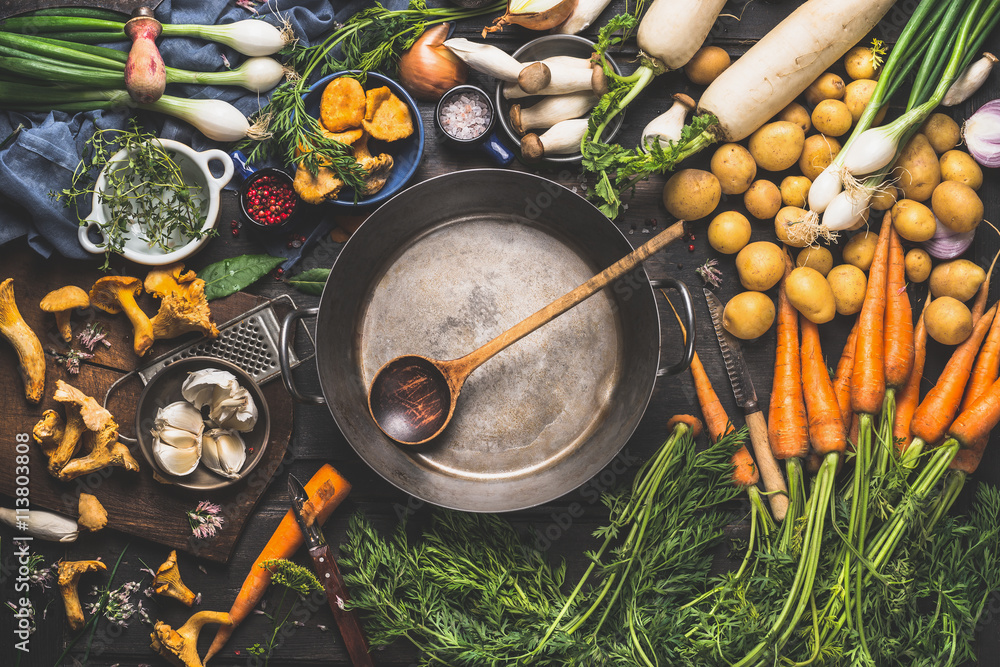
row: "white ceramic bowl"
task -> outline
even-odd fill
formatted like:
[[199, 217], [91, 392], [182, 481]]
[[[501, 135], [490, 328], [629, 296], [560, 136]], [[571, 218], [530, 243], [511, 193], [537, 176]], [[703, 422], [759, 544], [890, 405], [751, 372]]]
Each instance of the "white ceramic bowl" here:
[[[231, 180], [234, 170], [232, 159], [222, 150], [214, 149], [198, 152], [183, 143], [167, 139], [156, 139], [163, 148], [174, 153], [174, 159], [181, 168], [187, 182], [198, 187], [198, 191], [192, 196], [208, 202], [203, 230], [209, 230], [214, 226], [219, 213], [220, 191]], [[157, 266], [169, 264], [186, 258], [193, 254], [208, 240], [208, 236], [190, 240], [178, 238], [176, 246], [168, 252], [144, 242], [134, 228], [126, 232], [126, 241], [121, 255], [131, 261], [144, 265]], [[80, 227], [78, 235], [83, 249], [95, 254], [104, 254], [106, 242], [94, 243], [90, 237], [90, 230], [94, 230], [100, 236], [100, 225], [108, 221], [108, 211], [100, 200], [100, 195], [107, 186], [105, 169], [96, 180], [92, 211], [86, 225]], [[223, 174], [217, 178], [212, 173], [209, 166], [215, 159], [222, 164]], [[126, 155], [124, 148], [109, 159], [109, 165], [124, 160]]]

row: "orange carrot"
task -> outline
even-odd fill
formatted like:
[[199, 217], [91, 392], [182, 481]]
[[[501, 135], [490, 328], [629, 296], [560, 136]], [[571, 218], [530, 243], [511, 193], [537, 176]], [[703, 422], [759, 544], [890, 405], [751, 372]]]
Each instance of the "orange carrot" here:
[[966, 410], [957, 417], [948, 429], [948, 437], [956, 440], [963, 449], [973, 449], [980, 439], [988, 439], [990, 432], [1000, 421], [1000, 380], [997, 380]]
[[833, 383], [841, 413], [843, 424], [849, 424], [851, 419], [851, 382], [853, 370], [859, 320], [856, 318], [853, 326], [843, 348], [842, 355], [836, 369]]
[[852, 413], [851, 424], [848, 435], [849, 449], [853, 451], [857, 443], [860, 430], [860, 420], [857, 413]]
[[732, 462], [733, 460], [734, 469], [732, 478], [735, 485], [741, 487], [750, 487], [756, 485], [760, 478], [759, 471], [755, 462], [745, 444], [733, 455]]
[[884, 217], [868, 279], [866, 296], [859, 318], [858, 331], [851, 390], [852, 410], [857, 413], [872, 415], [877, 414], [881, 409], [885, 393], [884, 342], [883, 330], [886, 299], [886, 276], [891, 218], [887, 211]]
[[[910, 429], [912, 418], [920, 401], [920, 389], [926, 357], [926, 344], [927, 338], [924, 317], [922, 311], [916, 326], [914, 336], [914, 363], [907, 383], [896, 397], [893, 430], [893, 438], [897, 452], [905, 452], [912, 442], [913, 438]], [[924, 308], [932, 300], [927, 298]]]
[[966, 410], [1000, 375], [1000, 317], [995, 317], [980, 350], [968, 381], [960, 411]]
[[690, 370], [695, 386], [696, 393], [709, 436], [713, 442], [718, 440], [728, 433], [734, 431], [734, 427], [711, 383], [696, 351], [690, 365]]
[[819, 455], [824, 456], [831, 452], [844, 452], [846, 445], [846, 433], [835, 391], [823, 358], [818, 329], [817, 325], [803, 316], [800, 320], [801, 340], [801, 360], [802, 388], [808, 421], [809, 438], [812, 447]]
[[914, 328], [909, 296], [906, 290], [906, 283], [903, 247], [894, 227], [890, 232], [886, 284], [886, 300], [884, 320], [884, 367], [886, 388], [895, 390], [904, 387], [908, 380], [914, 364]]
[[977, 323], [968, 339], [956, 348], [937, 381], [914, 412], [910, 428], [912, 435], [929, 444], [935, 443], [945, 436], [949, 426], [959, 412], [963, 394], [977, 352], [987, 331], [991, 325], [998, 306], [994, 305]]
[[703, 429], [703, 424], [698, 418], [691, 415], [685, 415], [676, 415], [670, 418], [667, 423], [667, 428], [672, 431], [675, 429], [678, 424], [685, 424], [692, 432], [693, 437], [697, 438], [701, 433]]
[[957, 452], [955, 457], [950, 465], [951, 469], [957, 470], [969, 475], [973, 474], [976, 470], [985, 452], [985, 448], [989, 441], [989, 436], [977, 438], [970, 443], [969, 447], [961, 449]]
[[992, 261], [983, 283], [978, 291], [971, 310], [974, 325], [984, 313], [990, 287], [992, 272], [996, 264], [998, 258], [1000, 258], [1000, 252], [998, 252]]
[[[806, 455], [809, 447], [807, 422], [803, 395], [798, 330], [798, 313], [788, 300], [785, 290], [785, 280], [779, 286], [777, 322], [777, 342], [773, 381], [768, 416], [768, 435], [772, 451], [776, 459], [789, 459]], [[785, 260], [786, 264], [785, 278], [791, 273], [791, 262], [786, 254]]]
[[[230, 610], [231, 624], [219, 627], [204, 660], [206, 662], [223, 648], [237, 626], [250, 615], [266, 591], [271, 579], [271, 572], [260, 565], [267, 560], [292, 557], [304, 542], [304, 537], [290, 508], [260, 554], [254, 562]], [[317, 507], [316, 522], [321, 525], [349, 493], [351, 486], [330, 464], [324, 464], [312, 477], [305, 486], [310, 500], [317, 499], [313, 504]]]

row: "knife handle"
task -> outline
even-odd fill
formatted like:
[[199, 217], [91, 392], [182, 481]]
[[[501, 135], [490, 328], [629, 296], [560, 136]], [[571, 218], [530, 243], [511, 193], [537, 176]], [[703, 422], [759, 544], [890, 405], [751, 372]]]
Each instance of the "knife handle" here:
[[323, 545], [308, 550], [313, 560], [318, 577], [326, 592], [329, 604], [334, 616], [353, 665], [360, 667], [374, 667], [360, 624], [355, 613], [344, 608], [344, 603], [350, 599], [329, 545]]
[[762, 477], [774, 518], [778, 521], [783, 521], [786, 515], [789, 502], [786, 482], [784, 476], [773, 455], [769, 442], [767, 425], [761, 410], [745, 414], [745, 420], [748, 427], [757, 465]]

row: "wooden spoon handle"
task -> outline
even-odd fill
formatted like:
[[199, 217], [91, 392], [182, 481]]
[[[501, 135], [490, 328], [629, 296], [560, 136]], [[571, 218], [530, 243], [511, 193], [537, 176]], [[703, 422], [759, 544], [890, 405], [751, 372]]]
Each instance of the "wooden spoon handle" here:
[[678, 221], [614, 264], [568, 293], [557, 299], [512, 327], [481, 347], [465, 356], [450, 363], [454, 377], [463, 378], [493, 356], [580, 303], [636, 267], [649, 257], [683, 235], [684, 231], [684, 221]]

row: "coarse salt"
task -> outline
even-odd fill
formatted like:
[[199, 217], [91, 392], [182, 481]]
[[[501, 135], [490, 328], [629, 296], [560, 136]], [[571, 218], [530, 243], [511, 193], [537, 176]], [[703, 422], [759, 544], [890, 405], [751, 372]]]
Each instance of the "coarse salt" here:
[[442, 106], [440, 116], [441, 125], [450, 136], [462, 140], [469, 140], [477, 138], [485, 133], [491, 120], [491, 110], [487, 102], [477, 94], [469, 94], [463, 93], [450, 99]]

